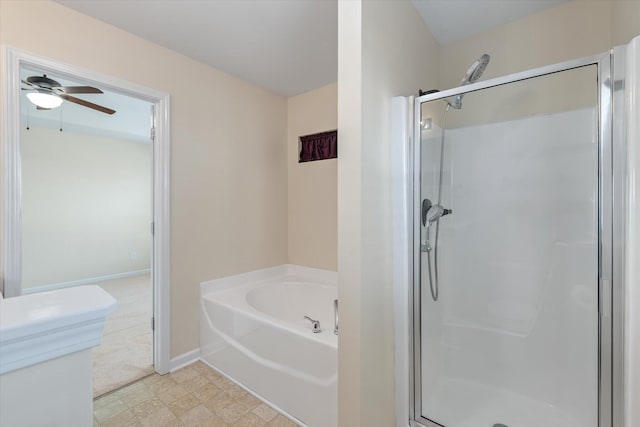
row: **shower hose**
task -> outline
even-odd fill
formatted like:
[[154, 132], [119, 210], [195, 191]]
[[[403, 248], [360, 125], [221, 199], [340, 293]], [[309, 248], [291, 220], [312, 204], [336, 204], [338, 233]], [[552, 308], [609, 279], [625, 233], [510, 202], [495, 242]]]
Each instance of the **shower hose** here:
[[[433, 247], [433, 266], [431, 260], [431, 251], [427, 251], [427, 263], [428, 269], [430, 290], [433, 301], [437, 301], [439, 294], [438, 267], [438, 247], [439, 225], [440, 217], [436, 221], [435, 239]], [[441, 205], [443, 173], [444, 147], [446, 127], [446, 121], [447, 113], [450, 108], [450, 104], [448, 104], [444, 111], [442, 132], [441, 136], [440, 151], [439, 176], [438, 182], [437, 205]]]

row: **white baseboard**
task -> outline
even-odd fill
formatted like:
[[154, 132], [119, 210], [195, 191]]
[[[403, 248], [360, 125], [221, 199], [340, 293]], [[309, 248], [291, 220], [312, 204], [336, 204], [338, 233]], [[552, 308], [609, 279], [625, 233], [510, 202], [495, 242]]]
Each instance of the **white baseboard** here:
[[170, 364], [170, 372], [173, 372], [181, 368], [191, 364], [199, 360], [200, 358], [200, 349], [198, 348], [183, 354], [171, 359]]
[[138, 270], [101, 276], [94, 277], [70, 281], [32, 287], [22, 289], [22, 295], [24, 295], [53, 290], [96, 283], [130, 277], [142, 275], [151, 273], [151, 269], [141, 269], [143, 270]]

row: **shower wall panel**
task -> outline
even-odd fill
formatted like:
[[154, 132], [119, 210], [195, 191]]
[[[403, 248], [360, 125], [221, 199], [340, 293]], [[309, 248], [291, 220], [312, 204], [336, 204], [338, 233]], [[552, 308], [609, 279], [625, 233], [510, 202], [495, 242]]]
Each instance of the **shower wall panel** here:
[[[443, 170], [442, 205], [453, 209], [453, 214], [441, 219], [439, 242], [439, 269], [440, 299], [435, 303], [430, 297], [426, 262], [422, 262], [422, 406], [424, 414], [436, 414], [432, 419], [447, 426], [492, 426], [495, 422], [513, 426], [588, 427], [597, 425], [598, 392], [597, 195], [598, 116], [595, 107], [447, 130]], [[436, 200], [441, 128], [423, 131], [423, 196]]]

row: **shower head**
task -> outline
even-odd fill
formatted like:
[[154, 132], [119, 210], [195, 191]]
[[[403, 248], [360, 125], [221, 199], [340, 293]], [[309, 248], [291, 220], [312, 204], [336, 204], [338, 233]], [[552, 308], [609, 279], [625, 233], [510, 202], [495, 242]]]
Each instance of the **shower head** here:
[[[490, 60], [490, 55], [485, 53], [472, 64], [467, 71], [463, 77], [460, 84], [462, 86], [467, 85], [473, 83], [479, 79], [486, 68]], [[462, 99], [463, 95], [461, 94], [454, 97], [448, 98], [447, 101], [448, 104], [447, 109], [451, 107], [455, 109], [461, 109], [462, 105]]]
[[460, 84], [461, 86], [473, 83], [478, 80], [486, 68], [490, 60], [490, 55], [485, 53], [472, 64], [467, 71], [462, 79]]

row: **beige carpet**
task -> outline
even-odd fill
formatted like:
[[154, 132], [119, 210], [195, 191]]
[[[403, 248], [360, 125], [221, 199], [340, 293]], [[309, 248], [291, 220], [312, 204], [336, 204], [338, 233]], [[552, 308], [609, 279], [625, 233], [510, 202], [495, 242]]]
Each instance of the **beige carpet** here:
[[118, 310], [107, 318], [103, 338], [103, 343], [92, 350], [93, 378], [93, 395], [96, 397], [119, 388], [154, 372], [152, 354], [152, 332], [151, 328], [152, 306], [152, 288], [149, 274], [99, 283], [101, 287], [115, 298], [118, 302]]

